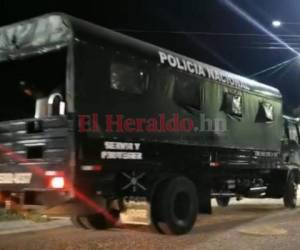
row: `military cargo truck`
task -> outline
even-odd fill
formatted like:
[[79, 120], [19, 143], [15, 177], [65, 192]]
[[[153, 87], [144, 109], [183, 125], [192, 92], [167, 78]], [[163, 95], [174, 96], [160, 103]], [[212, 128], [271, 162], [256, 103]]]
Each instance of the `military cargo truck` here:
[[299, 125], [297, 119], [282, 116], [282, 96], [277, 89], [178, 54], [95, 25], [64, 14], [54, 13], [0, 28], [0, 78], [2, 83], [0, 117], [0, 191], [2, 199], [11, 199], [27, 204], [37, 204], [47, 206], [68, 205], [68, 212], [74, 224], [83, 228], [103, 229], [114, 225], [119, 219], [120, 213], [126, 209], [124, 201], [143, 201], [150, 204], [152, 223], [160, 233], [183, 234], [191, 230], [199, 213], [211, 213], [211, 198], [216, 198], [220, 206], [227, 206], [231, 197], [283, 198], [285, 206], [292, 208], [296, 206], [297, 185], [299, 180]]

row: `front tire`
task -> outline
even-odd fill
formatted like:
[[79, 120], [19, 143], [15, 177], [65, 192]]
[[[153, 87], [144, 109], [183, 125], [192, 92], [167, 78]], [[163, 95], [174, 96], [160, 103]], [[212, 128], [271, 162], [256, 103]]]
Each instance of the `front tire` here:
[[296, 208], [297, 204], [297, 195], [298, 185], [297, 183], [295, 174], [292, 172], [291, 171], [288, 175], [285, 186], [284, 191], [283, 199], [285, 207], [292, 209]]
[[192, 228], [196, 220], [198, 212], [198, 201], [196, 188], [192, 181], [184, 177], [175, 177], [165, 181], [156, 189], [151, 205], [152, 221], [157, 230], [161, 233], [166, 234], [172, 234], [179, 235], [188, 233]]

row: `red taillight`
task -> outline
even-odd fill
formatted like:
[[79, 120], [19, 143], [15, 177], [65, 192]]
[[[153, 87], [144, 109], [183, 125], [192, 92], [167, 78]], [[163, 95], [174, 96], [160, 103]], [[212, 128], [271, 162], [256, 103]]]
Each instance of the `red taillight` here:
[[64, 177], [58, 176], [60, 177], [51, 177], [50, 180], [50, 188], [59, 189], [60, 189], [64, 188], [65, 184], [65, 182]]
[[220, 167], [221, 166], [220, 162], [211, 162], [210, 165], [210, 167], [215, 168]]
[[102, 165], [83, 165], [82, 167], [81, 165], [81, 170], [86, 171], [94, 171], [98, 172], [102, 171]]

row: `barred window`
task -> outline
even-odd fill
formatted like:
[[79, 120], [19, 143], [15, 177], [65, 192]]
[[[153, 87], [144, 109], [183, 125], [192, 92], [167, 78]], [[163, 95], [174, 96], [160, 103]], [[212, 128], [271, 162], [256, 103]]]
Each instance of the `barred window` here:
[[111, 65], [111, 73], [110, 80], [111, 88], [116, 90], [125, 92], [133, 94], [141, 94], [145, 92], [148, 88], [149, 79], [149, 75], [140, 67], [139, 66], [134, 64], [117, 62], [113, 62]]
[[255, 119], [259, 122], [269, 122], [274, 121], [274, 110], [273, 105], [267, 102], [261, 102], [259, 105], [259, 109], [257, 115], [257, 119]]
[[197, 109], [201, 109], [202, 98], [202, 94], [200, 93], [204, 91], [201, 87], [200, 89], [200, 85], [197, 81], [197, 80], [190, 77], [182, 76], [176, 76], [175, 79], [175, 84], [173, 93], [173, 97], [174, 101], [178, 103], [179, 105], [191, 107]]
[[227, 93], [224, 93], [222, 107], [221, 109], [225, 112], [231, 115], [242, 117], [242, 96], [237, 94], [229, 93], [225, 92]]
[[160, 76], [160, 82], [161, 88], [160, 88], [163, 95], [169, 97], [169, 98], [173, 98], [173, 95], [175, 83], [175, 79], [174, 75], [173, 75], [169, 73], [162, 76]]

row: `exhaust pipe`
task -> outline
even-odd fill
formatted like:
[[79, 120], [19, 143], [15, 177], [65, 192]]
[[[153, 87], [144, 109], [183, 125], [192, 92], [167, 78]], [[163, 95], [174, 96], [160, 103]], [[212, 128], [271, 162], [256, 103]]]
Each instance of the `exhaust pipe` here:
[[259, 195], [260, 196], [264, 195], [267, 189], [267, 187], [265, 186], [261, 186], [263, 187], [254, 187], [249, 189], [247, 197], [248, 196], [255, 196]]
[[219, 193], [213, 193], [211, 194], [211, 198], [222, 197], [234, 197], [237, 195], [234, 193], [228, 192], [224, 193], [223, 192]]

